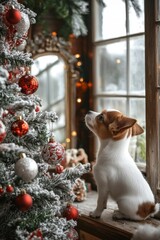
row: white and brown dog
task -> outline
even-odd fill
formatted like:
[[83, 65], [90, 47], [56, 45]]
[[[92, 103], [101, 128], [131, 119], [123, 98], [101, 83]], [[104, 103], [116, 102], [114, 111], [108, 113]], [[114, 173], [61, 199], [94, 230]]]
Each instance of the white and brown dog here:
[[100, 143], [100, 147], [97, 156], [97, 160], [93, 170], [98, 190], [98, 195], [97, 206], [94, 212], [91, 213], [91, 216], [96, 218], [100, 217], [103, 211], [106, 207], [107, 201], [109, 194], [116, 202], [120, 211], [116, 211], [113, 215], [113, 219], [122, 219], [143, 220], [147, 218], [158, 211], [159, 205], [155, 203], [154, 197], [149, 185], [137, 167], [128, 150], [130, 138], [133, 136], [143, 133], [143, 129], [138, 125], [136, 120], [125, 116], [117, 110], [112, 109], [110, 110], [105, 110], [100, 113], [90, 111], [85, 117], [85, 122], [87, 126], [98, 138]]

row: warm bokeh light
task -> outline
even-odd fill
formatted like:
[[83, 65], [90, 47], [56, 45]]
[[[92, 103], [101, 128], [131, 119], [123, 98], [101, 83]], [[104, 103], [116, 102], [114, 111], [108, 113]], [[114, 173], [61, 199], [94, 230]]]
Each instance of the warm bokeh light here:
[[66, 138], [66, 142], [69, 143], [70, 142], [70, 138]]
[[77, 65], [79, 68], [82, 64], [82, 62], [80, 61], [79, 62], [78, 60]]
[[81, 98], [77, 98], [77, 102], [80, 103], [82, 102], [82, 99]]
[[72, 136], [77, 136], [77, 132], [76, 131], [72, 131]]
[[85, 79], [81, 77], [79, 80], [81, 82], [85, 81], [83, 80]]
[[80, 58], [80, 54], [76, 53], [78, 54], [75, 54], [76, 59], [77, 58]]
[[121, 61], [118, 57], [116, 60], [117, 65], [118, 64], [122, 63], [121, 62]]
[[56, 32], [52, 32], [52, 36], [57, 36], [57, 33]]

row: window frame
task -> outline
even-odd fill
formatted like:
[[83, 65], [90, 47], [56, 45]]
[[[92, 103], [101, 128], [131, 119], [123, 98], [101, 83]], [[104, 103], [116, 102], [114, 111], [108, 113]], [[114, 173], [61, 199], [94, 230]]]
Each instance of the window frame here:
[[159, 176], [158, 178], [159, 172], [159, 126], [158, 111], [159, 91], [160, 87], [158, 84], [158, 61], [157, 57], [158, 47], [158, 40], [157, 27], [160, 21], [156, 21], [157, 11], [157, 7], [158, 3], [157, 0], [145, 0], [145, 60], [146, 82], [146, 157], [147, 155], [146, 163], [146, 167], [147, 179], [157, 200], [160, 200], [160, 191], [158, 190], [159, 180]]

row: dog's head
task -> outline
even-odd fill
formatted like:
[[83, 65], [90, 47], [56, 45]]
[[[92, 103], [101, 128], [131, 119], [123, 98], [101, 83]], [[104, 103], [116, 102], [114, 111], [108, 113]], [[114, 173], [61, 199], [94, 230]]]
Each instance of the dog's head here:
[[95, 112], [91, 111], [85, 116], [85, 122], [88, 128], [94, 133], [101, 139], [108, 139], [119, 140], [123, 138], [127, 135], [128, 136], [134, 136], [143, 133], [143, 130], [141, 126], [137, 124], [137, 120], [132, 118], [127, 117], [117, 110], [112, 109], [114, 110], [104, 110], [100, 113]]

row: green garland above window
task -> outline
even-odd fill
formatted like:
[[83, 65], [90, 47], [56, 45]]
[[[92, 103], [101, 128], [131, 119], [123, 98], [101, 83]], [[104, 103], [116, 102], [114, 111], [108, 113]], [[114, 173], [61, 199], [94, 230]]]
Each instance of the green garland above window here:
[[89, 10], [88, 9], [88, 1], [80, 0], [24, 0], [23, 3], [25, 6], [33, 10], [37, 15], [36, 19], [37, 23], [42, 23], [43, 25], [42, 21], [44, 21], [44, 17], [42, 17], [48, 14], [48, 13], [53, 16], [56, 20], [57, 19], [61, 20], [62, 24], [62, 26], [60, 30], [60, 35], [61, 35], [65, 37], [72, 33], [77, 37], [81, 35], [83, 36], [87, 35], [87, 29], [84, 18], [86, 14], [88, 14]]
[[[85, 20], [86, 16], [89, 12], [89, 0], [23, 0], [23, 4], [27, 7], [31, 9], [36, 13], [37, 13], [37, 19], [36, 17], [37, 22], [45, 25], [45, 21], [43, 16], [47, 16], [49, 12], [51, 14], [50, 15], [54, 16], [55, 19], [59, 19], [62, 23], [60, 28], [58, 34], [61, 35], [66, 38], [69, 34], [73, 33], [76, 36], [83, 36], [87, 35], [87, 31], [86, 22]], [[135, 10], [138, 16], [141, 11], [140, 6], [139, 8], [138, 0], [129, 0], [131, 4]], [[105, 6], [104, 1], [102, 0], [97, 0], [97, 2], [103, 6]], [[121, 1], [125, 1], [127, 0], [123, 0]]]

